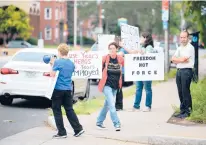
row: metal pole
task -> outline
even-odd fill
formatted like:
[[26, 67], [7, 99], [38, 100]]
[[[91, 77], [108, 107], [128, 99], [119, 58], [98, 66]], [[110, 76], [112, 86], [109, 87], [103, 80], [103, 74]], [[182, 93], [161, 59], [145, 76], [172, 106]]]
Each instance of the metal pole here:
[[74, 43], [73, 41], [74, 47], [75, 48], [76, 48], [77, 42], [77, 0], [74, 0], [74, 41], [73, 39]]
[[169, 71], [170, 64], [169, 61], [170, 63], [169, 56], [169, 43], [168, 45], [169, 38], [168, 27], [165, 31], [165, 73], [168, 73]]

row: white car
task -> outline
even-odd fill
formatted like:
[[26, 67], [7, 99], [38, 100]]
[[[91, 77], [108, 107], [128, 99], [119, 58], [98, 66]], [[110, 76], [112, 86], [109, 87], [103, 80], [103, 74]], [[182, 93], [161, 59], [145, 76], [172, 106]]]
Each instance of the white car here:
[[[50, 69], [50, 65], [43, 62], [43, 56], [46, 55], [57, 55], [57, 50], [51, 49], [38, 49], [34, 48], [32, 49], [28, 48], [18, 51], [0, 70], [0, 98], [1, 104], [5, 105], [9, 105], [12, 104], [13, 99], [16, 98], [30, 99], [42, 97], [42, 98], [46, 98], [46, 92], [48, 91], [50, 79], [52, 79], [49, 75]], [[89, 98], [90, 90], [90, 83], [88, 79], [73, 79], [73, 100], [88, 98]]]

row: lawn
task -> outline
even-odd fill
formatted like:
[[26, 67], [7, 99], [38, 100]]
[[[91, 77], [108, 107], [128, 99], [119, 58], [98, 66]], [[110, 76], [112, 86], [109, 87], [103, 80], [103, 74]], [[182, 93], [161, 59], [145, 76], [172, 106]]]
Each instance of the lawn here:
[[193, 111], [191, 115], [188, 119], [189, 120], [200, 123], [206, 123], [206, 76], [204, 79], [200, 81], [196, 84], [197, 83], [192, 83], [191, 88], [191, 92], [193, 104]]

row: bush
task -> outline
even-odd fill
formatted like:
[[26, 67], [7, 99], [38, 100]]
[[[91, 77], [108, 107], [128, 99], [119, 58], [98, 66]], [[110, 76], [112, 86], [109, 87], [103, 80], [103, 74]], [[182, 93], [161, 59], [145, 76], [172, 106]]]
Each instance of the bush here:
[[191, 115], [188, 119], [195, 122], [202, 123], [206, 123], [206, 76], [205, 78], [197, 83], [198, 84], [192, 83], [191, 88], [191, 92], [193, 103], [193, 110]]
[[32, 45], [37, 45], [38, 43], [38, 39], [33, 37], [30, 38], [26, 41]]
[[[93, 45], [95, 42], [93, 39], [85, 37], [82, 38], [83, 42], [83, 45]], [[71, 46], [71, 43], [73, 46], [73, 42], [74, 38], [73, 36], [68, 36], [67, 40], [67, 44], [68, 42]], [[80, 42], [80, 38], [78, 35], [77, 39], [77, 43], [79, 46]]]

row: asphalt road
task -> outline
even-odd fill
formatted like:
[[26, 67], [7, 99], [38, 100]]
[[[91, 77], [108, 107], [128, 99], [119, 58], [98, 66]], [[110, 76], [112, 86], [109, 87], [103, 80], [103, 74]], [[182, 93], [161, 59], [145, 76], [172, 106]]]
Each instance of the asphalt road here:
[[[49, 103], [47, 100], [29, 101], [22, 99], [14, 99], [12, 106], [4, 106], [0, 104], [0, 140], [4, 138], [15, 134], [29, 129], [34, 127], [41, 126], [45, 126], [46, 120], [47, 122], [48, 113]], [[91, 97], [98, 96], [102, 96], [102, 93], [99, 92], [97, 88], [97, 83], [91, 83], [91, 88], [90, 95]], [[0, 69], [7, 61], [6, 59], [0, 59]]]

